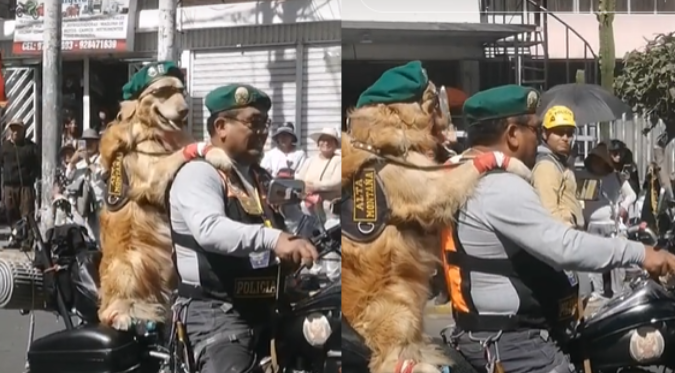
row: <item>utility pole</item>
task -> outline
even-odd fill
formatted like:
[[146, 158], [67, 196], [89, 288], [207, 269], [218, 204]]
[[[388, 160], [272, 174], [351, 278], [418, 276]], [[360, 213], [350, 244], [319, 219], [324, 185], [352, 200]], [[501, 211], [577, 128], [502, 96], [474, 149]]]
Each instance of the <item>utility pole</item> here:
[[61, 87], [62, 67], [62, 0], [44, 0], [44, 7], [45, 12], [44, 21], [43, 66], [42, 76], [43, 80], [42, 89], [41, 132], [40, 145], [42, 150], [41, 189], [41, 200], [40, 209], [43, 228], [47, 228], [52, 224], [50, 216], [45, 216], [50, 209], [52, 201], [52, 190], [55, 179], [55, 172], [58, 161], [58, 151], [62, 126], [62, 91]]
[[177, 7], [178, 0], [159, 0], [159, 13], [158, 36], [158, 61], [176, 61], [178, 54], [176, 43], [177, 25], [176, 21]]

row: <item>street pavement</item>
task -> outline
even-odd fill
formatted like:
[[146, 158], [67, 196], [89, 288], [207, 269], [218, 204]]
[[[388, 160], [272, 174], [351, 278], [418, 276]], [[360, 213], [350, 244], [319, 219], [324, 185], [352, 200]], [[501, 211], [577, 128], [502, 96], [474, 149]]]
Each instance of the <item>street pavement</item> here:
[[[29, 316], [21, 316], [17, 310], [1, 310], [0, 315], [0, 372], [5, 373], [22, 373], [24, 370], [25, 354], [28, 340], [29, 322]], [[36, 326], [35, 333], [36, 339], [64, 328], [63, 323], [58, 321], [54, 315], [44, 312], [36, 312]]]

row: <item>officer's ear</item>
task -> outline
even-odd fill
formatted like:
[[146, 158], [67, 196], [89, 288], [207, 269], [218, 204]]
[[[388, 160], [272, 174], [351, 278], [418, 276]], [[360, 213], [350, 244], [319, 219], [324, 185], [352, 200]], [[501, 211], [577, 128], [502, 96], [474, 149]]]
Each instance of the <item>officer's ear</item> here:
[[213, 135], [219, 138], [223, 138], [226, 134], [228, 129], [228, 118], [223, 115], [215, 115], [211, 118], [211, 126], [213, 130]]

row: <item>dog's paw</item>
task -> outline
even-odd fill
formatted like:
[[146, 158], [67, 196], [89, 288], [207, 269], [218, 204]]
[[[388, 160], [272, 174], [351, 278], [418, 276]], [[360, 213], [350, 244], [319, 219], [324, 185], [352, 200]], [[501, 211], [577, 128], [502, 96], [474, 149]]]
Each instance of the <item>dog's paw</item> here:
[[213, 147], [208, 150], [204, 156], [204, 159], [216, 168], [222, 171], [227, 171], [231, 170], [232, 166], [232, 162], [229, 156], [220, 148]]
[[134, 324], [133, 321], [132, 317], [129, 315], [125, 315], [117, 314], [112, 317], [111, 325], [114, 329], [122, 331], [127, 331], [131, 329]]

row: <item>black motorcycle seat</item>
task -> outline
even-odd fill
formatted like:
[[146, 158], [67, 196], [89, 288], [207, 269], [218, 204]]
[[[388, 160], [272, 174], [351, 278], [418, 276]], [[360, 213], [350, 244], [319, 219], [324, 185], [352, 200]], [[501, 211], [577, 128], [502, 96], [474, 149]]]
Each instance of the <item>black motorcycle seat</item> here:
[[342, 336], [342, 363], [343, 371], [348, 372], [369, 372], [368, 366], [371, 355], [371, 350], [366, 345], [363, 337], [356, 332], [347, 321], [343, 317], [341, 326]]
[[112, 351], [126, 348], [130, 345], [138, 344], [133, 334], [128, 332], [122, 332], [100, 324], [87, 324], [71, 330], [63, 330], [46, 336], [36, 340], [31, 346], [30, 351], [35, 353], [42, 352], [59, 352], [92, 351], [96, 350], [100, 351], [107, 350]]
[[123, 332], [98, 324], [87, 324], [74, 329], [59, 331], [35, 340], [30, 347], [27, 355], [31, 372], [63, 372], [67, 371], [76, 372], [126, 372], [139, 365], [141, 360], [143, 349], [132, 333]]

